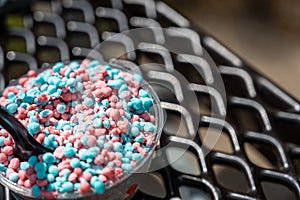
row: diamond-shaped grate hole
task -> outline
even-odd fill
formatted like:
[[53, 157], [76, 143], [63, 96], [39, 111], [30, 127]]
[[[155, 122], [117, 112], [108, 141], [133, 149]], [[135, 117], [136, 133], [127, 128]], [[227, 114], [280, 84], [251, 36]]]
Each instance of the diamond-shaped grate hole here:
[[245, 131], [249, 131], [262, 132], [264, 127], [263, 128], [263, 123], [261, 118], [258, 112], [257, 111], [250, 108], [243, 108], [234, 106], [230, 106], [228, 109], [228, 116], [234, 117], [233, 119], [231, 118], [228, 120], [233, 122], [230, 124], [236, 124], [238, 128], [238, 130], [241, 130], [241, 132]]
[[174, 135], [186, 138], [189, 136], [188, 134], [186, 125], [182, 116], [179, 114], [175, 112], [171, 111], [167, 111], [166, 120], [163, 130], [163, 132], [169, 135]]
[[297, 199], [295, 194], [286, 186], [279, 184], [276, 183], [263, 181], [262, 183], [261, 181], [261, 185], [263, 189], [264, 195], [265, 195], [267, 200], [284, 200], [282, 199], [291, 200], [295, 200]]
[[210, 195], [205, 192], [205, 191], [191, 187], [185, 186], [181, 186], [180, 185], [179, 190], [182, 200], [209, 200], [211, 199]]
[[187, 150], [175, 147], [169, 147], [166, 149], [166, 153], [168, 161], [172, 167], [173, 168], [178, 171], [182, 173], [194, 175], [200, 175], [200, 168], [198, 162], [198, 160], [194, 154]]
[[209, 149], [213, 149], [213, 151], [217, 151], [232, 154], [233, 152], [233, 150], [230, 137], [225, 133], [224, 132], [214, 128], [211, 128], [201, 127], [198, 131], [199, 136], [202, 142], [202, 145]]
[[139, 189], [146, 194], [156, 197], [161, 198], [165, 198], [166, 194], [165, 184], [160, 174], [156, 173], [138, 173], [140, 174], [136, 174], [136, 176], [134, 179], [138, 184], [139, 185]]
[[29, 69], [28, 65], [24, 63], [18, 62], [12, 62], [5, 68], [4, 73], [6, 77], [6, 80], [10, 80], [9, 81], [13, 79], [17, 79], [18, 78], [24, 74], [26, 74]]
[[216, 164], [214, 165], [213, 166], [213, 171], [215, 175], [217, 182], [223, 187], [230, 190], [237, 192], [244, 192], [242, 193], [249, 191], [250, 188], [245, 175], [244, 173], [233, 167], [226, 165], [222, 165]]
[[247, 156], [250, 161], [254, 164], [260, 167], [268, 169], [276, 169], [276, 168], [268, 158], [268, 157], [263, 154], [253, 145], [249, 143], [244, 143], [244, 148]]

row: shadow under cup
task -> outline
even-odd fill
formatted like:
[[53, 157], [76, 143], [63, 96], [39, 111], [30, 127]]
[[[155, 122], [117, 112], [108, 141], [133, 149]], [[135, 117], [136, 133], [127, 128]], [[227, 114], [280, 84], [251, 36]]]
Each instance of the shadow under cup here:
[[[119, 200], [130, 199], [134, 194], [137, 191], [139, 183], [135, 178], [135, 174], [140, 173], [146, 173], [149, 171], [150, 165], [152, 161], [155, 157], [155, 149], [159, 144], [159, 140], [161, 135], [163, 124], [163, 113], [159, 99], [156, 93], [150, 85], [144, 80], [142, 80], [140, 88], [146, 90], [151, 98], [153, 99], [153, 105], [149, 113], [155, 117], [155, 121], [156, 129], [154, 133], [155, 137], [153, 144], [150, 149], [147, 153], [141, 160], [137, 161], [133, 168], [130, 172], [126, 172], [113, 180], [107, 181], [105, 184], [105, 192], [101, 195], [97, 194], [93, 191], [86, 194], [82, 194], [78, 192], [68, 193], [59, 193], [54, 199], [88, 199], [115, 200]], [[7, 188], [11, 191], [13, 196], [17, 199], [44, 199], [40, 196], [33, 196], [30, 189], [23, 187], [11, 181], [2, 175], [0, 175], [0, 184]], [[133, 74], [130, 70], [121, 66], [113, 64], [109, 64], [112, 68], [116, 68], [124, 72], [128, 73]], [[18, 82], [14, 82], [9, 85], [16, 85]], [[48, 69], [42, 69], [39, 72], [43, 71]]]

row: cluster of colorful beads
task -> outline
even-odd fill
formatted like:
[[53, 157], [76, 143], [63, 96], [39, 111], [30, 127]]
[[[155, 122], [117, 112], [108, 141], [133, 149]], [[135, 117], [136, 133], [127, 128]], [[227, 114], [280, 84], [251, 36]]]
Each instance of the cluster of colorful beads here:
[[154, 117], [149, 112], [153, 104], [153, 100], [147, 91], [141, 88], [142, 77], [137, 74], [133, 75], [108, 65], [102, 65], [97, 61], [84, 60], [80, 63], [74, 61], [69, 64], [57, 63], [50, 69], [38, 74], [30, 70], [27, 77], [20, 78], [17, 85], [6, 88], [0, 100], [0, 105], [22, 122], [29, 132], [36, 140], [54, 151], [37, 156], [32, 156], [26, 161], [22, 162], [12, 154], [14, 142], [6, 130], [0, 129], [0, 172], [10, 180], [22, 186], [32, 189], [32, 194], [48, 197], [55, 197], [58, 193], [73, 192], [88, 193], [92, 191], [101, 194], [105, 191], [105, 183], [125, 173], [129, 173], [134, 167], [136, 162], [144, 156], [154, 144], [155, 133], [156, 129]]

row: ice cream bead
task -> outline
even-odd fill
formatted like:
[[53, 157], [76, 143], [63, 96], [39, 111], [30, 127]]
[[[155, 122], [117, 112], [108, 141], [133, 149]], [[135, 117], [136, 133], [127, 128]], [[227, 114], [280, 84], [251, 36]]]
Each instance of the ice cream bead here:
[[97, 61], [87, 59], [80, 62], [74, 61], [67, 64], [61, 62], [56, 63], [53, 67], [38, 74], [33, 71], [28, 71], [27, 76], [19, 79], [17, 85], [8, 86], [0, 99], [0, 105], [5, 107], [7, 111], [21, 121], [35, 139], [53, 151], [37, 156], [32, 156], [26, 161], [22, 162], [12, 154], [14, 142], [5, 129], [0, 129], [0, 173], [11, 181], [23, 187], [30, 188], [34, 196], [54, 197], [61, 193], [76, 193], [86, 194], [92, 192], [103, 194], [105, 190], [105, 184], [122, 175], [130, 172], [155, 144], [156, 130], [155, 117], [149, 113], [153, 105], [151, 94], [141, 86], [143, 79], [141, 75], [130, 73], [106, 64], [101, 64]]

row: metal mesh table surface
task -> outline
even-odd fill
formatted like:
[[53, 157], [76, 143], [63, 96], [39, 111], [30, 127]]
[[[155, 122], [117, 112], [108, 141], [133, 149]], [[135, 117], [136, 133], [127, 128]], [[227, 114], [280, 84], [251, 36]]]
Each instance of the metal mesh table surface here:
[[[37, 69], [42, 66], [62, 60], [73, 60], [85, 58], [99, 43], [109, 39], [113, 34], [141, 27], [150, 27], [146, 37], [135, 43], [132, 38], [125, 35], [122, 40], [109, 41], [110, 46], [98, 54], [107, 60], [113, 56], [114, 48], [121, 49], [126, 52], [119, 61], [134, 66], [154, 62], [161, 64], [165, 67], [141, 67], [141, 71], [157, 91], [167, 116], [166, 124], [161, 141], [161, 148], [171, 142], [178, 148], [188, 148], [188, 152], [194, 157], [199, 168], [199, 173], [179, 171], [170, 165], [151, 174], [161, 183], [162, 190], [161, 194], [152, 194], [141, 189], [135, 195], [132, 199], [178, 199], [184, 196], [181, 188], [187, 187], [192, 188], [211, 199], [267, 199], [268, 195], [263, 186], [264, 182], [279, 184], [289, 188], [293, 197], [300, 199], [299, 176], [299, 157], [300, 153], [298, 133], [300, 129], [300, 103], [270, 81], [253, 70], [244, 61], [213, 38], [192, 26], [189, 21], [162, 1], [114, 0], [93, 1], [71, 0], [52, 0], [48, 1], [26, 2], [16, 1], [20, 6], [6, 13], [0, 13], [2, 25], [0, 44], [0, 90], [3, 90], [10, 80], [17, 78], [29, 69]], [[198, 129], [210, 126], [216, 129], [220, 129], [230, 142], [231, 146], [231, 152], [225, 152], [215, 149], [204, 157], [201, 137], [196, 136], [193, 140], [189, 140], [189, 135], [198, 135]], [[232, 167], [244, 176], [244, 189], [224, 184], [216, 174], [214, 166]], [[215, 86], [214, 77], [215, 73], [203, 57], [205, 49], [217, 65], [225, 84], [226, 101]], [[245, 149], [245, 144], [251, 144], [270, 161], [271, 167], [259, 166], [250, 159]], [[184, 118], [185, 124], [182, 135], [174, 137], [172, 130], [176, 129], [175, 122], [180, 115]], [[194, 110], [194, 105], [188, 104], [187, 97], [190, 91], [196, 93], [201, 108], [200, 113]], [[178, 31], [178, 36], [158, 29], [170, 27]], [[178, 55], [171, 52], [166, 52], [170, 44], [175, 44]], [[183, 83], [175, 71], [179, 72], [189, 81]], [[212, 114], [211, 107], [214, 102], [218, 108]], [[193, 47], [196, 40], [199, 44]]]

